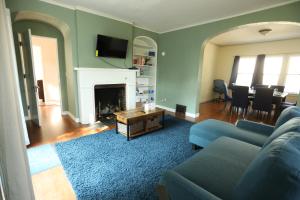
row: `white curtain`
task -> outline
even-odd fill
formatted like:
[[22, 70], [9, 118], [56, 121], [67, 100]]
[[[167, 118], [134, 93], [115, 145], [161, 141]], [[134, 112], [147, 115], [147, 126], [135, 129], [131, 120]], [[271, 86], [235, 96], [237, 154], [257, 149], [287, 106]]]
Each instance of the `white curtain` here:
[[0, 0], [0, 69], [0, 157], [1, 177], [6, 200], [33, 200], [34, 198], [31, 179], [29, 170], [24, 138], [25, 133], [24, 118], [23, 111], [21, 105], [21, 100], [19, 86], [17, 76], [17, 71], [14, 47], [12, 37], [11, 24], [8, 19], [9, 13], [6, 8], [4, 0]]

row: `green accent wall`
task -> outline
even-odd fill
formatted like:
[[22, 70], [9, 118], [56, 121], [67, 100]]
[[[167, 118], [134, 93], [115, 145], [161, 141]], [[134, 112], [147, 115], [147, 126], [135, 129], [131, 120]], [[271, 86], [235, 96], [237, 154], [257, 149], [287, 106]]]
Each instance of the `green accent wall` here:
[[[73, 66], [66, 66], [67, 69], [78, 67], [114, 67], [102, 61], [102, 58], [95, 57], [96, 39], [97, 34], [102, 34], [129, 40], [128, 54], [126, 60], [118, 59], [109, 59], [105, 58], [105, 60], [114, 65], [122, 67], [130, 67], [132, 58], [131, 51], [132, 41], [134, 37], [143, 35], [151, 37], [158, 42], [159, 53], [158, 54], [157, 91], [157, 104], [171, 108], [175, 108], [176, 103], [186, 105], [189, 113], [198, 113], [199, 107], [200, 85], [200, 80], [202, 69], [203, 52], [206, 41], [214, 36], [238, 26], [252, 23], [278, 21], [300, 22], [300, 17], [299, 13], [300, 7], [300, 2], [295, 3], [258, 12], [202, 25], [162, 34], [159, 34], [139, 28], [133, 28], [131, 24], [126, 23], [77, 10], [73, 10], [53, 5], [37, 0], [6, 0], [7, 7], [11, 10], [13, 20], [15, 12], [27, 10], [43, 13], [55, 17], [68, 25], [71, 31]], [[72, 75], [74, 80], [67, 83], [69, 93], [70, 87], [73, 91], [71, 96], [68, 92], [68, 103], [69, 111], [78, 117], [77, 91], [76, 74], [74, 71]], [[72, 70], [67, 70], [66, 76], [69, 76]], [[166, 52], [166, 56], [161, 56], [162, 51]], [[166, 102], [161, 101], [166, 98]]]
[[[80, 11], [76, 11], [77, 23], [78, 47], [79, 67], [93, 67], [110, 68], [115, 66], [123, 68], [127, 68], [131, 66], [132, 50], [132, 40], [133, 26], [129, 24], [110, 19]], [[127, 55], [126, 59], [110, 58], [96, 57], [95, 53], [96, 47], [97, 38], [97, 34], [105, 35], [128, 40], [128, 46]], [[111, 63], [112, 65], [108, 64]]]
[[[258, 12], [215, 22], [171, 32], [160, 34], [158, 40], [159, 52], [158, 63], [157, 104], [171, 108], [175, 108], [176, 103], [182, 104], [187, 106], [187, 112], [194, 113], [194, 114], [199, 112], [200, 80], [202, 70], [203, 52], [206, 41], [214, 36], [238, 26], [252, 23], [278, 21], [300, 22], [300, 17], [299, 13], [300, 9], [300, 2], [295, 3]], [[166, 52], [166, 56], [161, 56], [162, 51]], [[160, 101], [166, 97], [166, 102]]]
[[[77, 92], [78, 94], [76, 73], [73, 68], [80, 67], [109, 67], [114, 68], [113, 65], [125, 68], [131, 67], [132, 59], [132, 42], [134, 37], [139, 36], [148, 36], [155, 40], [159, 37], [157, 33], [134, 27], [130, 24], [92, 14], [77, 10], [74, 10], [46, 3], [38, 0], [6, 0], [6, 5], [10, 10], [12, 14], [12, 19], [13, 21], [17, 11], [32, 11], [42, 13], [56, 18], [65, 23], [69, 26], [71, 33], [73, 66], [66, 66], [66, 84], [68, 100], [68, 109], [74, 116], [79, 117], [78, 99]], [[113, 59], [105, 58], [106, 61], [112, 65], [106, 63], [100, 58], [95, 56], [96, 40], [97, 34], [101, 34], [125, 39], [129, 39], [128, 52], [126, 60], [122, 59]], [[14, 22], [12, 27], [15, 27]]]
[[[13, 31], [16, 33], [21, 33], [25, 32], [29, 29], [31, 29], [32, 36], [33, 35], [48, 37], [55, 38], [57, 39], [58, 46], [59, 66], [61, 89], [62, 107], [63, 111], [69, 110], [68, 109], [68, 102], [66, 76], [65, 56], [64, 51], [64, 40], [62, 34], [55, 28], [44, 23], [33, 21], [20, 21], [15, 23], [14, 24]], [[22, 70], [19, 62], [18, 65], [19, 77], [23, 106], [25, 109], [26, 105], [26, 99], [24, 89], [24, 84], [21, 72], [22, 72]], [[26, 111], [24, 110], [27, 114], [27, 109]]]

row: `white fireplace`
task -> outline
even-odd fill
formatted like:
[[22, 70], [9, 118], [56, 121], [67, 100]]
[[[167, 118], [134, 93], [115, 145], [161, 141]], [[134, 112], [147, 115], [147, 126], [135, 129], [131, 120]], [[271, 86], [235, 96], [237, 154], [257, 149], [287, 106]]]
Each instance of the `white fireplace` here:
[[78, 87], [79, 109], [80, 118], [80, 122], [83, 124], [95, 123], [95, 106], [94, 89], [95, 85], [120, 84], [126, 84], [126, 109], [134, 109], [136, 105], [136, 71], [134, 70], [123, 69], [101, 68], [76, 68], [77, 73]]

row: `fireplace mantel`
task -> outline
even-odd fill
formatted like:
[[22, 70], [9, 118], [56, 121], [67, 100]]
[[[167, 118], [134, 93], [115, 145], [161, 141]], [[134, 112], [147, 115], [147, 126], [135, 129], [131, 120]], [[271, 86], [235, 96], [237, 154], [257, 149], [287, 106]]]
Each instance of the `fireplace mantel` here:
[[74, 68], [77, 72], [78, 92], [79, 103], [80, 121], [83, 124], [95, 123], [95, 108], [94, 87], [95, 85], [116, 84], [126, 84], [126, 109], [134, 109], [136, 105], [136, 71], [134, 70], [123, 69], [109, 68]]

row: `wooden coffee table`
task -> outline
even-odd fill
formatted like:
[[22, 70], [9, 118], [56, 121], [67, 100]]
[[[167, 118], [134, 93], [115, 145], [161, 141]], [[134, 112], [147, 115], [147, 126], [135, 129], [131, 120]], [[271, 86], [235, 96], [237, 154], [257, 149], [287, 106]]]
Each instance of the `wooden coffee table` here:
[[126, 136], [129, 142], [130, 138], [145, 134], [158, 129], [164, 128], [164, 120], [165, 110], [158, 108], [153, 109], [148, 111], [144, 111], [143, 109], [136, 109], [125, 111], [117, 112], [113, 114], [116, 116], [116, 134], [120, 133]]

